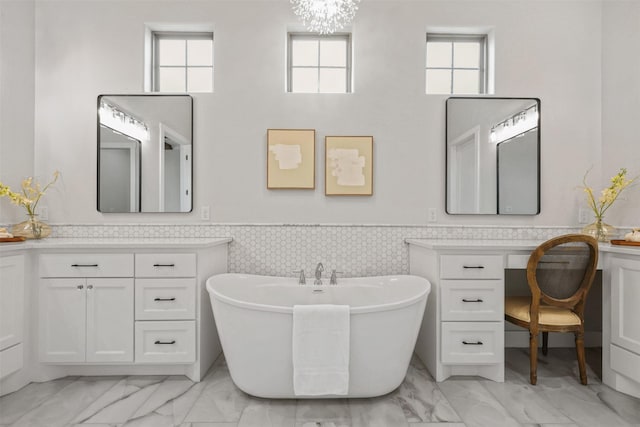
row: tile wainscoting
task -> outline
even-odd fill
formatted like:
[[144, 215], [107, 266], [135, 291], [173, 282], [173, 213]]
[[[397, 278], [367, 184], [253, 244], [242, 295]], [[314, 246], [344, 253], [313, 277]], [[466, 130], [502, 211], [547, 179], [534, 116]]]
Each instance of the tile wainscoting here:
[[394, 274], [409, 274], [408, 246], [403, 241], [407, 238], [451, 239], [501, 239], [514, 240], [530, 239], [542, 241], [557, 235], [579, 231], [581, 229], [568, 227], [464, 226], [358, 225], [278, 224], [197, 224], [191, 225], [169, 224], [113, 224], [67, 225], [52, 225], [53, 231], [51, 238], [194, 238], [233, 237], [233, 242], [229, 244], [228, 272], [280, 276], [295, 276], [294, 270], [304, 269], [308, 276], [312, 274], [318, 261], [323, 263], [326, 276], [333, 268], [341, 272], [344, 277], [372, 276]]

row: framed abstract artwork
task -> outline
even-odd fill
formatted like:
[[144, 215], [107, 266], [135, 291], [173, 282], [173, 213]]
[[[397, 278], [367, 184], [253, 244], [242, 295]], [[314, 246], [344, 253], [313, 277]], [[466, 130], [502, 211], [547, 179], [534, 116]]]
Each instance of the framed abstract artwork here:
[[325, 195], [340, 195], [353, 196], [358, 195], [369, 196], [373, 195], [373, 136], [326, 136], [325, 141]]
[[267, 189], [315, 189], [315, 130], [311, 129], [267, 129]]

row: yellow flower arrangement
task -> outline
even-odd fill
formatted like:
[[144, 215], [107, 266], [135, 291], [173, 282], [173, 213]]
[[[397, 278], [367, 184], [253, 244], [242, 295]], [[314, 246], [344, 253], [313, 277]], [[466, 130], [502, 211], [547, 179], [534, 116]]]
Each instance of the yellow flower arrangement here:
[[18, 193], [11, 190], [10, 187], [0, 182], [0, 197], [9, 197], [12, 203], [18, 206], [22, 206], [26, 209], [29, 216], [35, 215], [38, 203], [48, 188], [56, 182], [59, 176], [59, 171], [55, 171], [53, 174], [53, 179], [43, 187], [36, 181], [35, 183], [33, 177], [28, 177], [22, 181], [22, 193]]
[[627, 168], [621, 168], [619, 172], [611, 178], [611, 185], [600, 192], [600, 198], [596, 199], [592, 188], [587, 185], [586, 181], [589, 171], [583, 176], [584, 191], [587, 195], [587, 203], [594, 213], [596, 220], [601, 221], [605, 212], [608, 210], [621, 194], [623, 190], [630, 186], [637, 178], [627, 179]]
[[55, 171], [53, 175], [53, 179], [43, 187], [32, 177], [25, 178], [21, 184], [22, 192], [13, 192], [10, 187], [0, 182], [0, 197], [8, 197], [13, 204], [24, 207], [30, 219], [13, 227], [12, 233], [16, 236], [21, 236], [38, 239], [49, 235], [51, 231], [49, 226], [36, 220], [36, 216], [38, 203], [49, 187], [53, 185], [57, 180], [59, 176], [59, 172]]

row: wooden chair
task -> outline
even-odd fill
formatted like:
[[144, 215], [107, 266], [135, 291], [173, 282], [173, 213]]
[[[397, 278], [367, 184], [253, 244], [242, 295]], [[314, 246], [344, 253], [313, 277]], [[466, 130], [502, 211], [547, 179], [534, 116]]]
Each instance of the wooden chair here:
[[531, 292], [531, 297], [505, 297], [505, 320], [528, 329], [530, 333], [530, 381], [534, 386], [537, 381], [537, 353], [539, 332], [543, 333], [542, 354], [547, 355], [549, 332], [574, 332], [581, 384], [587, 385], [584, 346], [584, 308], [587, 295], [595, 277], [598, 258], [598, 245], [596, 240], [590, 236], [578, 234], [569, 234], [554, 238], [543, 243], [532, 252], [527, 265], [527, 279]]

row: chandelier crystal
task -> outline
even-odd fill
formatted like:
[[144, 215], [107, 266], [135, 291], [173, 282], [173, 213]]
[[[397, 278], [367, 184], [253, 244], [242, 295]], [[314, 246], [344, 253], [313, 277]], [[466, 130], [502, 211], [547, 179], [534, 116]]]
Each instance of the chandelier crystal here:
[[324, 34], [330, 34], [340, 30], [352, 22], [358, 7], [358, 3], [362, 0], [291, 0], [294, 13], [301, 18], [304, 24], [309, 31]]

